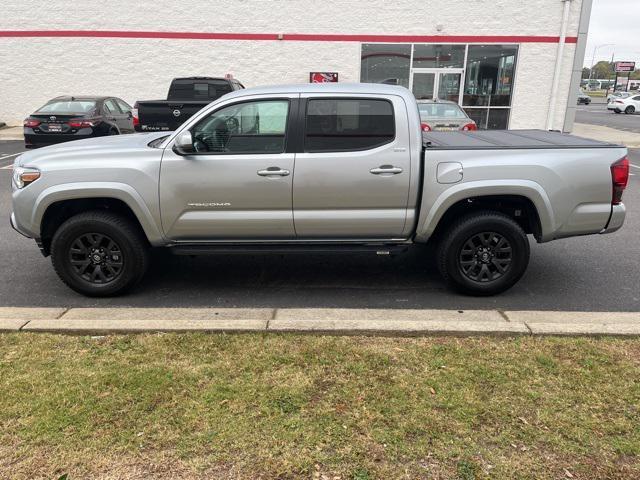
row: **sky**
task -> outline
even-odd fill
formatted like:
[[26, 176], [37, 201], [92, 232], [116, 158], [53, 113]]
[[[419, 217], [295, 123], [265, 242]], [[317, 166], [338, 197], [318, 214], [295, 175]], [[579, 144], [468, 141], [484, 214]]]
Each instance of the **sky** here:
[[[640, 66], [640, 0], [593, 0], [593, 6], [588, 36], [587, 48], [585, 56], [584, 66], [590, 67], [595, 49], [597, 46], [595, 61], [604, 60], [611, 60], [613, 53], [616, 61], [636, 61], [637, 67]], [[613, 44], [605, 46], [600, 45]]]

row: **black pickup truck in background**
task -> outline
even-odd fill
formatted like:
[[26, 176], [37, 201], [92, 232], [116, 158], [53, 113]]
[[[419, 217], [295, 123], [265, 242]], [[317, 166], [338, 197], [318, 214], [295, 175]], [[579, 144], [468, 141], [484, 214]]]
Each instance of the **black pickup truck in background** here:
[[142, 100], [135, 103], [133, 113], [135, 130], [139, 132], [162, 131], [173, 131], [194, 114], [211, 102], [232, 91], [245, 88], [240, 82], [232, 78], [199, 77], [173, 78], [166, 100]]

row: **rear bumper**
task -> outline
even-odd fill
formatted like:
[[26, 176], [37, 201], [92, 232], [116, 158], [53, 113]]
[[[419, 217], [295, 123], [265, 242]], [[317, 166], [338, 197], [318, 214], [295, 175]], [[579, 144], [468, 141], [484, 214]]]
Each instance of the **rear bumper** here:
[[611, 216], [607, 225], [600, 233], [603, 234], [612, 233], [618, 230], [623, 226], [626, 215], [626, 208], [624, 204], [620, 204], [618, 205], [612, 205], [612, 211]]
[[36, 134], [25, 132], [24, 136], [25, 140], [25, 145], [27, 148], [43, 146], [57, 144], [71, 141], [84, 139], [93, 137], [97, 135], [89, 129], [85, 129], [90, 131], [85, 134], [42, 134], [44, 133]]

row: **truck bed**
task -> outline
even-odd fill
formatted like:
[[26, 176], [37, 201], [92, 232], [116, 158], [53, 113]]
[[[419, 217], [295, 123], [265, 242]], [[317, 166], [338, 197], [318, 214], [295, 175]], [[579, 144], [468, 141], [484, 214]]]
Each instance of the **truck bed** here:
[[500, 149], [561, 149], [584, 148], [605, 148], [620, 147], [619, 145], [593, 140], [553, 131], [535, 130], [493, 130], [489, 131], [457, 132], [423, 132], [423, 142], [424, 148], [431, 149], [455, 150]]

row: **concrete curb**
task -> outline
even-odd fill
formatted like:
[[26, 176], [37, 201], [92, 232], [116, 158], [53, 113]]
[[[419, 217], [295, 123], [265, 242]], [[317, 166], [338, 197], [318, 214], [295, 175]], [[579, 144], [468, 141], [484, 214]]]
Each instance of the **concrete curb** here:
[[352, 309], [313, 309], [171, 308], [22, 308], [0, 307], [0, 332], [18, 331], [78, 334], [102, 334], [160, 332], [260, 332], [344, 335], [419, 336], [455, 335], [462, 336], [487, 335], [535, 335], [640, 336], [640, 312], [564, 312], [542, 311], [450, 310]]

